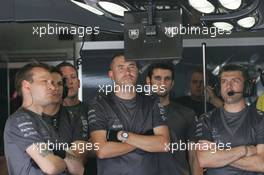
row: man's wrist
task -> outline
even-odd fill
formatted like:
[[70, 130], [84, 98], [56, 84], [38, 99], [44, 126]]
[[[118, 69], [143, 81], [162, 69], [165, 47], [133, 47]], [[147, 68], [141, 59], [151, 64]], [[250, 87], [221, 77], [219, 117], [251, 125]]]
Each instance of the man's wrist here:
[[120, 142], [120, 140], [118, 138], [118, 133], [121, 131], [112, 130], [108, 130], [106, 134], [106, 137], [107, 141]]
[[117, 136], [119, 141], [124, 142], [126, 142], [127, 138], [128, 140], [129, 134], [129, 133], [125, 131], [119, 131]]

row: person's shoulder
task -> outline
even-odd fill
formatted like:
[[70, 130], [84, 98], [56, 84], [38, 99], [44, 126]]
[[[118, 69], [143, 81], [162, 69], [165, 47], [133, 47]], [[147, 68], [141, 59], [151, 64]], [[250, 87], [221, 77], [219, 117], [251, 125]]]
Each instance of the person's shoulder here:
[[27, 111], [22, 109], [23, 108], [19, 108], [18, 110], [13, 113], [13, 114], [9, 116], [6, 122], [5, 127], [6, 132], [11, 131], [13, 127], [13, 129], [18, 128], [22, 128], [26, 126], [35, 125], [35, 120]]
[[85, 101], [85, 102], [80, 101], [79, 106], [79, 107], [83, 113], [87, 113], [89, 111], [90, 107], [90, 106], [89, 102]]
[[99, 111], [103, 112], [104, 111], [110, 107], [112, 106], [112, 104], [114, 101], [111, 95], [109, 94], [107, 95], [103, 93], [99, 93], [101, 94], [97, 94], [90, 102], [89, 100], [88, 107], [88, 116], [91, 111]]
[[89, 107], [89, 102], [85, 101], [86, 102], [80, 101], [79, 105], [80, 105], [81, 108], [85, 108]]
[[18, 110], [13, 113], [13, 114], [8, 117], [7, 122], [16, 122], [30, 120], [32, 119], [31, 115], [29, 115], [27, 111], [26, 111], [21, 108], [18, 109]]
[[171, 107], [182, 114], [186, 116], [192, 116], [192, 117], [196, 115], [194, 111], [190, 108], [181, 104], [177, 103], [179, 102], [170, 101], [170, 103]]
[[191, 98], [191, 97], [187, 95], [188, 96], [182, 96], [175, 98], [175, 101], [184, 101], [192, 99]]
[[247, 116], [249, 119], [252, 126], [253, 127], [255, 128], [256, 126], [256, 130], [261, 129], [263, 128], [264, 122], [264, 112], [260, 110], [259, 111], [256, 107], [252, 106], [248, 106], [247, 108], [248, 108]]
[[98, 94], [90, 100], [88, 104], [89, 106], [92, 105], [99, 104], [105, 101], [109, 98], [110, 98], [110, 95], [109, 94], [107, 95], [103, 93], [100, 93]]
[[199, 118], [202, 120], [209, 119], [210, 120], [214, 118], [218, 118], [220, 114], [220, 112], [222, 109], [221, 110], [222, 107], [218, 108], [215, 108], [207, 112], [200, 115]]
[[172, 101], [174, 101], [179, 104], [187, 105], [193, 102], [192, 101], [192, 100], [190, 96], [181, 96], [176, 98]]
[[159, 99], [157, 95], [155, 94], [147, 95], [143, 93], [137, 93], [137, 97], [142, 98], [147, 100], [151, 100], [154, 101], [158, 99]]
[[94, 107], [102, 104], [105, 103], [106, 99], [107, 98], [108, 98], [105, 94], [101, 93], [98, 94], [94, 97], [88, 102], [88, 106], [93, 108]]
[[248, 110], [249, 110], [248, 114], [251, 115], [253, 115], [251, 116], [257, 118], [255, 119], [259, 119], [263, 120], [264, 118], [264, 112], [258, 109], [254, 106], [247, 106]]
[[146, 106], [146, 105], [149, 106], [156, 106], [156, 103], [159, 107], [163, 107], [160, 102], [160, 98], [155, 94], [150, 95], [146, 95], [141, 93], [138, 93], [137, 96], [137, 98], [141, 98], [143, 105]]
[[193, 111], [193, 110], [181, 104], [176, 101], [177, 102], [173, 101], [170, 101], [170, 105], [174, 108], [178, 109], [176, 110], [187, 111]]
[[264, 118], [264, 112], [260, 110], [256, 110], [258, 115], [260, 118]]

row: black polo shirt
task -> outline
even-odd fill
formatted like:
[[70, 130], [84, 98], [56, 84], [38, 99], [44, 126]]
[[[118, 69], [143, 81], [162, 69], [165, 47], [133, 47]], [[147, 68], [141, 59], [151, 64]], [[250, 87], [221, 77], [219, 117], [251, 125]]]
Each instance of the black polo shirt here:
[[[197, 140], [203, 139], [204, 140], [208, 140], [219, 144], [219, 143], [233, 147], [244, 145], [251, 145], [264, 144], [264, 116], [263, 112], [257, 111], [255, 107], [246, 107], [241, 111], [237, 113], [230, 113], [226, 111], [222, 108], [217, 108], [210, 112], [201, 116], [200, 121], [197, 126], [196, 133]], [[258, 173], [245, 171], [228, 165], [223, 167], [217, 168], [207, 168], [207, 175], [263, 175], [264, 173]]]
[[60, 140], [59, 142], [64, 143], [66, 143], [70, 145], [74, 140], [74, 138], [73, 131], [76, 129], [72, 127], [70, 121], [70, 115], [66, 108], [62, 106], [60, 106], [60, 108], [58, 112], [54, 115], [52, 116], [45, 114], [42, 115], [42, 118], [46, 123], [49, 127], [52, 127], [58, 136]]
[[[69, 117], [71, 125], [73, 128], [72, 134], [73, 138], [73, 140], [79, 140], [88, 141], [89, 137], [88, 115], [88, 113], [89, 105], [82, 102], [81, 102], [76, 105], [70, 106], [65, 106], [69, 113]], [[97, 173], [96, 157], [88, 157], [86, 158], [85, 173], [83, 174], [88, 175], [96, 175]]]
[[[196, 124], [196, 118], [197, 118], [193, 110], [179, 104], [175, 103], [171, 101], [167, 106], [164, 106], [165, 110], [165, 114], [170, 132], [170, 139], [171, 143], [178, 144], [179, 146], [181, 141], [182, 142], [186, 144], [194, 137]], [[160, 165], [159, 163], [160, 170], [160, 174], [165, 175], [170, 175], [174, 174], [178, 175], [189, 175], [191, 174], [188, 159], [188, 151], [187, 149], [185, 150], [176, 150], [172, 152], [164, 153], [160, 153], [160, 159], [159, 157]]]
[[[88, 114], [89, 128], [91, 132], [99, 130], [123, 130], [139, 134], [143, 134], [148, 131], [154, 128], [165, 124], [166, 119], [164, 115], [164, 110], [160, 104], [158, 99], [148, 96], [137, 94], [135, 98], [128, 100], [121, 99], [113, 94], [107, 96], [103, 95], [99, 95], [91, 104]], [[152, 153], [148, 152], [138, 149], [121, 156], [111, 158], [103, 159], [97, 159], [98, 169], [98, 175], [158, 175], [158, 160], [157, 153]]]
[[87, 116], [88, 109], [88, 105], [85, 105], [85, 104], [81, 102], [76, 105], [72, 106], [63, 106], [68, 110], [69, 114], [69, 119], [73, 129], [72, 136], [73, 136], [73, 140], [81, 140], [88, 141], [88, 135], [89, 137], [88, 131], [89, 133], [88, 126], [88, 114]]
[[[180, 97], [175, 100], [176, 102], [189, 108], [193, 110], [196, 114], [198, 116], [202, 115], [204, 112], [204, 102], [202, 101], [193, 100], [190, 96], [182, 96], [184, 97]], [[210, 111], [215, 108], [212, 104], [207, 102], [207, 111]]]

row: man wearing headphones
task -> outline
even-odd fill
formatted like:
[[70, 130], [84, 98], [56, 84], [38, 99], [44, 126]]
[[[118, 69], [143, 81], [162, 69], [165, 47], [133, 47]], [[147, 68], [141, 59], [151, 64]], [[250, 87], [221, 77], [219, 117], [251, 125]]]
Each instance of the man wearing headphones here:
[[23, 98], [22, 106], [8, 118], [5, 126], [4, 135], [5, 152], [9, 173], [10, 175], [25, 174], [31, 175], [58, 174], [65, 174], [65, 170], [67, 166], [64, 159], [67, 153], [62, 151], [64, 154], [59, 154], [60, 150], [49, 147], [49, 142], [56, 142], [57, 137], [53, 134], [54, 132], [48, 128], [42, 118], [42, 113], [44, 110], [52, 101], [54, 86], [51, 75], [49, 66], [41, 63], [30, 63], [21, 68], [16, 75], [15, 85], [17, 91]]
[[221, 84], [221, 95], [224, 101], [224, 106], [213, 110], [201, 116], [199, 124], [197, 126], [196, 136], [199, 141], [196, 146], [198, 158], [201, 166], [207, 169], [207, 175], [232, 175], [236, 174], [251, 175], [255, 175], [264, 174], [264, 114], [253, 107], [246, 105], [244, 97], [250, 94], [250, 87], [248, 74], [244, 67], [230, 64], [223, 67], [220, 71], [219, 76]]
[[84, 139], [88, 140], [88, 129], [87, 110], [87, 106], [86, 106], [79, 100], [78, 91], [80, 87], [80, 81], [78, 77], [78, 73], [76, 68], [71, 64], [67, 62], [63, 62], [56, 66], [60, 71], [61, 71], [62, 75], [66, 82], [65, 85], [65, 90], [66, 90], [67, 87], [67, 92], [65, 91], [65, 97], [62, 102], [63, 106], [69, 111], [70, 115], [70, 120], [71, 124], [76, 129], [73, 133], [73, 137], [76, 139]]
[[[70, 122], [72, 126], [74, 129], [72, 134], [74, 139], [79, 140], [88, 141], [89, 137], [88, 130], [89, 130], [88, 125], [88, 114], [87, 116], [88, 109], [88, 105], [86, 105], [82, 102], [79, 99], [78, 93], [80, 86], [80, 81], [78, 77], [78, 72], [76, 68], [70, 63], [66, 62], [62, 62], [56, 66], [61, 72], [65, 81], [65, 90], [67, 89], [68, 90], [63, 92], [65, 97], [62, 102], [63, 106], [68, 110], [70, 118]], [[96, 175], [97, 172], [96, 167], [96, 160], [95, 155], [93, 151], [86, 151], [86, 158], [84, 158], [84, 161], [86, 161], [85, 172], [85, 174], [90, 175]]]

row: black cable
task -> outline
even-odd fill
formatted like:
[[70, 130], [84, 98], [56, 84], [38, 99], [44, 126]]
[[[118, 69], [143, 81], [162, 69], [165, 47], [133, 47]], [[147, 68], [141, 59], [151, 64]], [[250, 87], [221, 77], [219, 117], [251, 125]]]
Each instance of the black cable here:
[[78, 58], [75, 62], [75, 66], [78, 70], [79, 68], [79, 67], [82, 63], [83, 54], [82, 50], [83, 52], [83, 48], [85, 41], [85, 36], [82, 37], [82, 42], [79, 52], [80, 58]]

